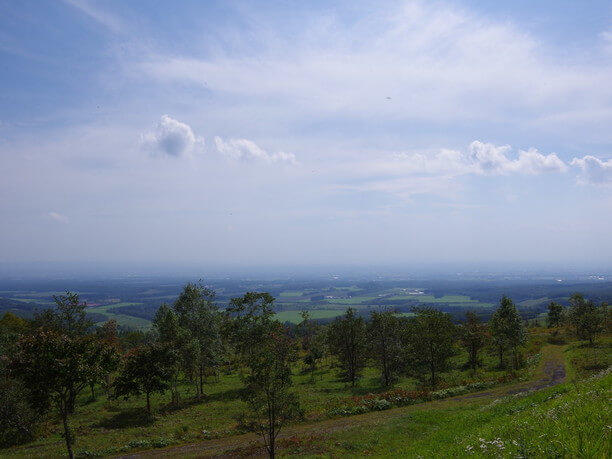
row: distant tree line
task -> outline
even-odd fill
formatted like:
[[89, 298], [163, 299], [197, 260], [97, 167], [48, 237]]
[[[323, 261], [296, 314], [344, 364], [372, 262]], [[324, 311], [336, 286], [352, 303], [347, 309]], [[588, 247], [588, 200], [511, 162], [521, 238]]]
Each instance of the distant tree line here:
[[[48, 413], [55, 413], [61, 421], [68, 457], [73, 457], [74, 433], [69, 421], [77, 407], [77, 397], [83, 393], [95, 400], [98, 388], [110, 399], [144, 396], [147, 413], [152, 414], [151, 394], [171, 392], [171, 403], [181, 404], [180, 385], [186, 383], [192, 386], [197, 401], [206, 399], [205, 388], [207, 378], [219, 378], [221, 369], [240, 372], [243, 384], [242, 396], [247, 410], [240, 423], [262, 435], [271, 458], [275, 456], [277, 435], [288, 420], [304, 415], [292, 387], [292, 367], [299, 359], [314, 383], [316, 372], [324, 358], [336, 362], [342, 378], [352, 386], [357, 385], [367, 364], [375, 364], [380, 374], [381, 386], [390, 387], [402, 374], [416, 377], [433, 389], [438, 385], [441, 372], [448, 368], [450, 359], [463, 347], [467, 354], [466, 367], [475, 370], [482, 364], [481, 354], [486, 347], [494, 350], [500, 368], [515, 370], [523, 365], [522, 351], [527, 337], [525, 324], [511, 299], [503, 296], [489, 323], [483, 323], [473, 312], [468, 312], [463, 323], [455, 324], [450, 315], [430, 307], [413, 308], [411, 317], [404, 317], [391, 310], [373, 311], [367, 321], [352, 308], [325, 326], [312, 320], [308, 312], [302, 313], [302, 322], [293, 328], [275, 319], [274, 298], [267, 293], [249, 292], [230, 301], [223, 311], [215, 304], [215, 292], [199, 284], [186, 284], [174, 303], [161, 305], [156, 312], [151, 331], [121, 331], [113, 320], [95, 327], [87, 315], [86, 306], [74, 292], [54, 297], [57, 306], [37, 312], [32, 320], [25, 320], [7, 312], [0, 321], [0, 444], [7, 445], [29, 441], [35, 437], [38, 423]], [[610, 325], [610, 311], [605, 303], [598, 305], [576, 293], [570, 299], [570, 307], [566, 308], [554, 302], [549, 305], [548, 327], [570, 326], [577, 337], [590, 343]]]

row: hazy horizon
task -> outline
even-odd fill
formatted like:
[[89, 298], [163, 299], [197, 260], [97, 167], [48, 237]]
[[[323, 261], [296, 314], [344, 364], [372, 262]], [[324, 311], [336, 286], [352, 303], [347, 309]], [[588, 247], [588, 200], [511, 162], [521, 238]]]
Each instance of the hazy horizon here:
[[344, 268], [364, 271], [479, 266], [532, 270], [610, 270], [612, 257], [612, 3], [604, 1], [576, 2], [389, 1], [294, 2], [188, 1], [181, 2], [45, 1], [0, 3], [0, 60], [3, 70], [0, 91], [0, 274], [77, 272], [171, 272], [269, 272], [285, 268], [306, 271]]

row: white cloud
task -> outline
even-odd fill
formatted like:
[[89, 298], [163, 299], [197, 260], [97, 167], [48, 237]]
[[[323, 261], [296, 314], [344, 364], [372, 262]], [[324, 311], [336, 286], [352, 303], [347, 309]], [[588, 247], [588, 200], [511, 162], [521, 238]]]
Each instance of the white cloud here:
[[478, 141], [473, 141], [466, 152], [449, 149], [444, 149], [431, 153], [402, 153], [394, 155], [392, 159], [368, 166], [374, 171], [396, 175], [433, 175], [456, 176], [472, 174], [483, 175], [508, 175], [512, 174], [527, 175], [538, 175], [544, 173], [554, 173], [565, 172], [569, 167], [554, 153], [546, 155], [539, 153], [535, 148], [531, 148], [526, 151], [519, 150], [516, 160], [510, 157], [513, 151], [511, 146], [507, 145], [498, 146]]
[[271, 154], [261, 148], [253, 141], [246, 139], [234, 139], [224, 140], [219, 137], [215, 137], [215, 143], [218, 151], [222, 154], [234, 160], [247, 161], [251, 160], [275, 163], [286, 163], [298, 165], [298, 161], [293, 153], [279, 152]]
[[486, 175], [505, 175], [513, 173], [531, 175], [538, 175], [542, 173], [552, 173], [563, 172], [567, 170], [567, 165], [553, 153], [546, 155], [541, 154], [534, 148], [524, 151], [520, 150], [517, 159], [510, 159], [507, 155], [513, 150], [509, 145], [499, 146], [478, 141], [474, 141], [470, 145], [469, 159], [477, 172]]
[[605, 161], [591, 155], [587, 155], [582, 158], [574, 158], [569, 165], [580, 169], [579, 182], [584, 184], [588, 183], [595, 184], [608, 184], [612, 183], [612, 159]]
[[70, 219], [66, 216], [62, 214], [55, 212], [48, 212], [48, 217], [57, 222], [62, 223], [68, 223]]
[[198, 137], [197, 139], [190, 126], [174, 119], [164, 114], [154, 130], [141, 136], [141, 144], [143, 148], [154, 153], [161, 153], [169, 156], [180, 157], [189, 154], [197, 143], [203, 143], [205, 139]]

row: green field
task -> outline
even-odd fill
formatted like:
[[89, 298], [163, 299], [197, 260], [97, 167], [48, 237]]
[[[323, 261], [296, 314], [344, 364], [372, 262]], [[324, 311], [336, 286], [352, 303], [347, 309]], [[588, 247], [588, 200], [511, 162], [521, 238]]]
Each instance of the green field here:
[[299, 297], [303, 296], [303, 291], [299, 290], [300, 291], [284, 291], [279, 294], [280, 297]]
[[360, 304], [367, 304], [373, 300], [382, 298], [378, 296], [356, 296], [349, 298], [327, 299], [325, 301], [331, 304], [355, 305]]
[[[296, 324], [302, 322], [301, 311], [283, 311], [276, 313], [275, 318], [282, 322], [290, 322]], [[324, 319], [333, 318], [344, 314], [344, 310], [324, 310], [309, 310], [310, 318], [313, 319]]]
[[107, 317], [107, 320], [116, 320], [119, 325], [136, 329], [145, 329], [150, 328], [151, 322], [145, 319], [124, 314], [113, 313], [108, 310], [116, 307], [138, 305], [143, 303], [135, 302], [121, 302], [102, 306], [88, 307], [87, 312], [102, 314]]

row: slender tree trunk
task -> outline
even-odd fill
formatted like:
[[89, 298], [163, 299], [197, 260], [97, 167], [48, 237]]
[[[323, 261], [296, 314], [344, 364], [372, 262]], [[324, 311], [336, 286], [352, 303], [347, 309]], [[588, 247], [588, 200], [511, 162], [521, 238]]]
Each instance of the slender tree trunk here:
[[435, 366], [432, 359], [432, 361], [430, 363], [431, 381], [432, 387], [433, 390], [435, 387]]
[[150, 394], [148, 391], [146, 394], [147, 410], [149, 415], [151, 414], [150, 399]]
[[68, 414], [70, 414], [74, 413], [74, 402], [76, 398], [76, 394], [74, 388], [70, 386], [69, 390], [68, 399], [66, 402], [66, 409]]
[[199, 382], [200, 394], [203, 394], [203, 365], [200, 364], [199, 367]]
[[95, 383], [91, 382], [93, 383], [90, 383], [91, 396], [91, 400], [94, 401], [96, 400], [95, 387]]
[[500, 344], [499, 349], [499, 357], [500, 361], [499, 363], [499, 367], [502, 368], [504, 367], [503, 354], [503, 348]]
[[68, 420], [67, 404], [61, 411], [62, 420], [63, 424], [65, 441], [68, 453], [69, 458], [72, 459], [74, 458], [74, 454], [72, 448], [72, 436], [69, 425]]

